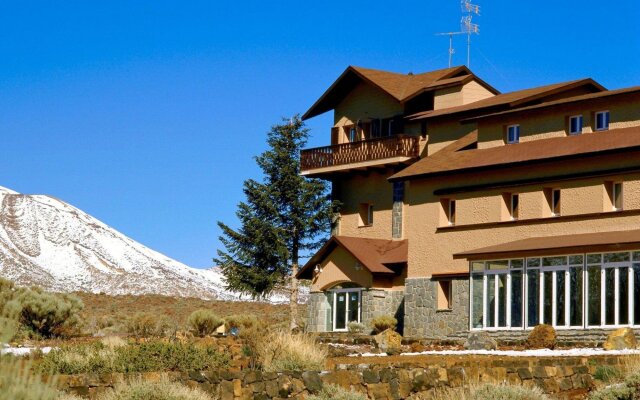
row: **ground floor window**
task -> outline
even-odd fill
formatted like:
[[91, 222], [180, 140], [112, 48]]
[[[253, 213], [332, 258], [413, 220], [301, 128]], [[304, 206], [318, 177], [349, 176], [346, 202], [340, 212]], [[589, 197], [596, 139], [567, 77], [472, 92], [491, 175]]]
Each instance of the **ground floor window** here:
[[361, 322], [361, 288], [353, 287], [343, 287], [349, 285], [343, 285], [327, 291], [327, 296], [330, 306], [330, 318], [329, 325], [332, 331], [347, 331], [349, 322]]
[[542, 323], [561, 328], [640, 326], [640, 252], [615, 252], [617, 253], [588, 254], [472, 262], [470, 266], [471, 271], [470, 288], [471, 293], [470, 316], [470, 329], [516, 329], [531, 328]]

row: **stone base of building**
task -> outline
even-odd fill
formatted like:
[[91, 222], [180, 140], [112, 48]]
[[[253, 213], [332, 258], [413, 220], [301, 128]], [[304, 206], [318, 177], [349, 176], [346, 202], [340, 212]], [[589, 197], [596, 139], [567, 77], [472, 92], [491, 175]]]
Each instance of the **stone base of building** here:
[[455, 333], [468, 331], [469, 299], [469, 282], [467, 278], [449, 279], [451, 287], [450, 300], [451, 298], [450, 308], [439, 310], [437, 303], [437, 280], [428, 278], [408, 278], [405, 282], [405, 299], [404, 306], [405, 314], [404, 337], [411, 337], [444, 339]]

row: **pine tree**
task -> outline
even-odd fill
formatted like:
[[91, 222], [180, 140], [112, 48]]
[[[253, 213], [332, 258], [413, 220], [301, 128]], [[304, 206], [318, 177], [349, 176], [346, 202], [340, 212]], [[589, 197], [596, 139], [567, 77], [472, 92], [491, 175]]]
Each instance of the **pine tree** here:
[[251, 179], [245, 180], [243, 190], [246, 200], [239, 204], [236, 214], [240, 222], [240, 228], [236, 230], [221, 222], [217, 222], [222, 231], [220, 240], [227, 251], [218, 250], [218, 257], [213, 259], [221, 268], [226, 278], [228, 288], [256, 298], [267, 296], [278, 286], [288, 283], [291, 291], [290, 299], [291, 329], [296, 327], [298, 296], [297, 273], [300, 259], [309, 256], [308, 252], [318, 248], [330, 232], [334, 206], [330, 199], [328, 186], [323, 180], [306, 178], [300, 175], [299, 151], [306, 144], [309, 132], [298, 115], [272, 127], [267, 139], [268, 150], [255, 158], [263, 173], [261, 182]]

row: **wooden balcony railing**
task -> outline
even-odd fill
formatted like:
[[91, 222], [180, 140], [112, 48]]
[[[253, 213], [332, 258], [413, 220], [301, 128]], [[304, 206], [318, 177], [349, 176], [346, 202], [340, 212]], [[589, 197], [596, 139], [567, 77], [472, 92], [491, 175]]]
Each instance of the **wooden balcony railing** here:
[[419, 137], [415, 136], [401, 135], [395, 135], [387, 137], [367, 140], [309, 149], [302, 150], [300, 155], [301, 169], [302, 172], [314, 169], [330, 167], [377, 160], [399, 157], [418, 157], [419, 149]]

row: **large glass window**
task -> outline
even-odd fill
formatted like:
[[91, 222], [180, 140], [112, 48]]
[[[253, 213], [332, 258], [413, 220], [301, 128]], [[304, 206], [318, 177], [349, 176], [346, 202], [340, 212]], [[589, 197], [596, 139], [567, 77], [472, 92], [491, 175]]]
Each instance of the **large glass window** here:
[[541, 323], [546, 323], [558, 328], [640, 326], [640, 251], [597, 254], [586, 254], [506, 260], [475, 262], [471, 263], [471, 329], [488, 329], [531, 328]]

